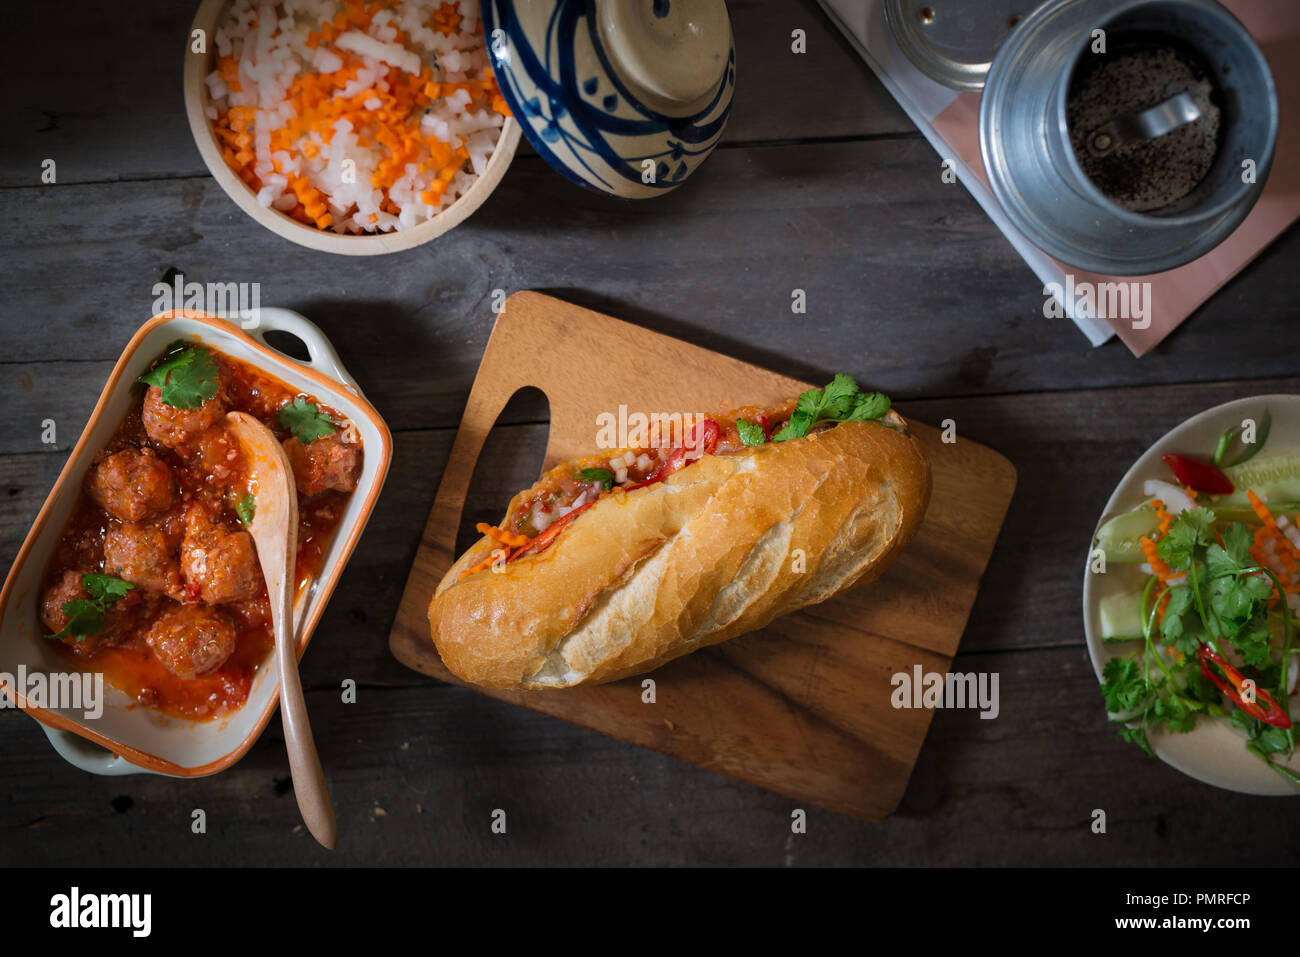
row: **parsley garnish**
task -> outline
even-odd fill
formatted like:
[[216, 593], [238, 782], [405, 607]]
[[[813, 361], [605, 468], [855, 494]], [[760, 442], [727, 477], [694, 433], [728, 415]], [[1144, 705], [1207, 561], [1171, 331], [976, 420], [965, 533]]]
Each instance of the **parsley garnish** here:
[[[1270, 598], [1281, 587], [1272, 571], [1258, 564], [1250, 554], [1254, 538], [1248, 526], [1237, 522], [1215, 525], [1215, 514], [1202, 506], [1179, 512], [1156, 547], [1157, 555], [1175, 575], [1164, 584], [1151, 576], [1141, 600], [1144, 647], [1128, 659], [1114, 658], [1104, 667], [1102, 691], [1111, 720], [1124, 725], [1119, 735], [1151, 754], [1147, 730], [1160, 725], [1177, 734], [1193, 730], [1200, 715], [1225, 715], [1220, 690], [1202, 672], [1198, 653], [1208, 649], [1220, 655], [1229, 644], [1260, 688], [1270, 688], [1279, 702], [1287, 699], [1283, 670], [1273, 657], [1279, 652], [1287, 660], [1292, 635], [1291, 614], [1284, 603], [1280, 604], [1282, 644], [1275, 647]], [[1238, 700], [1232, 721], [1247, 732], [1247, 748], [1297, 784], [1300, 779], [1270, 759], [1271, 754], [1294, 751], [1294, 731], [1268, 724], [1243, 711]]]
[[278, 410], [277, 420], [281, 426], [294, 434], [302, 443], [306, 444], [334, 433], [337, 428], [336, 424], [315, 405], [299, 395]]
[[793, 416], [772, 436], [773, 443], [806, 436], [814, 428], [821, 423], [855, 421], [859, 422], [878, 421], [890, 410], [890, 399], [880, 393], [865, 394], [859, 391], [855, 379], [842, 373], [836, 375], [825, 388], [808, 390], [799, 396]]
[[767, 439], [763, 428], [759, 425], [741, 418], [736, 421], [739, 438], [745, 446], [759, 446], [766, 443]]
[[250, 527], [253, 521], [256, 511], [256, 504], [255, 497], [251, 494], [247, 494], [238, 500], [236, 504], [235, 510], [242, 524], [246, 527]]
[[183, 340], [177, 340], [168, 347], [168, 355], [137, 381], [159, 387], [161, 401], [176, 408], [187, 410], [197, 408], [217, 394], [219, 381], [219, 370], [216, 361], [208, 350], [198, 346], [186, 345]]
[[48, 637], [54, 639], [72, 636], [81, 641], [102, 631], [106, 626], [106, 613], [108, 606], [125, 596], [135, 585], [112, 576], [95, 573], [88, 573], [81, 576], [82, 587], [89, 599], [72, 599], [61, 604], [61, 610], [67, 619], [64, 628]]
[[614, 482], [614, 475], [610, 470], [603, 468], [584, 468], [579, 473], [579, 479], [583, 482], [598, 482], [603, 484], [606, 491], [610, 491]]

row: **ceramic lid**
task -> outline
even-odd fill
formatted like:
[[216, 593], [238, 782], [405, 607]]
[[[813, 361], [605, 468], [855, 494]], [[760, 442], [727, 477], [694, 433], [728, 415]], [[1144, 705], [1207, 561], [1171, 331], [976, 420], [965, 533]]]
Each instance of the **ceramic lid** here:
[[532, 145], [549, 164], [579, 185], [625, 198], [647, 198], [680, 185], [712, 151], [720, 136], [730, 108], [735, 79], [733, 38], [725, 0], [483, 0], [483, 22], [493, 66], [502, 94]]

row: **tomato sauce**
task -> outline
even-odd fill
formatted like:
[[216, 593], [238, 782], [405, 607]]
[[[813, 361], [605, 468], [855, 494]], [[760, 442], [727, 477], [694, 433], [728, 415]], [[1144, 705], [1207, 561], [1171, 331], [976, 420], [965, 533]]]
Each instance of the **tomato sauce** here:
[[[116, 619], [127, 623], [113, 630], [111, 641], [63, 639], [56, 643], [72, 668], [102, 672], [105, 681], [145, 706], [171, 716], [193, 720], [211, 720], [235, 711], [246, 702], [256, 674], [265, 664], [274, 644], [269, 602], [259, 565], [257, 573], [261, 591], [255, 598], [214, 605], [235, 628], [235, 650], [214, 670], [186, 678], [172, 672], [155, 654], [144, 637], [161, 615], [180, 606], [176, 598], [197, 603], [199, 587], [188, 583], [180, 596], [153, 594], [138, 586], [112, 606]], [[151, 449], [170, 469], [179, 491], [179, 503], [154, 522], [179, 541], [185, 527], [185, 507], [198, 500], [206, 504], [221, 527], [235, 532], [243, 528], [235, 506], [250, 488], [246, 462], [233, 435], [219, 421], [192, 441], [173, 448], [150, 439], [142, 420], [143, 390], [98, 459], [125, 449]], [[345, 430], [349, 425], [344, 417], [311, 397], [241, 361], [209, 349], [219, 365], [227, 399], [226, 409], [246, 412], [266, 424], [281, 443], [291, 436], [275, 416], [280, 408], [300, 395]], [[47, 567], [42, 594], [69, 572], [105, 572], [105, 535], [116, 521], [84, 489]], [[329, 489], [307, 498], [298, 492], [299, 523], [295, 573], [297, 596], [322, 572], [323, 561], [352, 493]]]

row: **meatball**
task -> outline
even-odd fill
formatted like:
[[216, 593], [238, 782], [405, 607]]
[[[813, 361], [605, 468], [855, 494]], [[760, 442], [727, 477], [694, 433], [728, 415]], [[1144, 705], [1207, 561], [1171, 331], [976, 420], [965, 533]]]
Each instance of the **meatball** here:
[[169, 510], [177, 499], [176, 482], [169, 467], [149, 449], [128, 449], [108, 456], [96, 465], [87, 486], [88, 493], [109, 514], [123, 521], [140, 522]]
[[145, 641], [159, 661], [171, 672], [184, 679], [191, 679], [216, 669], [235, 651], [236, 633], [234, 625], [217, 610], [197, 605], [183, 605], [164, 613], [149, 629]]
[[221, 419], [228, 407], [229, 375], [223, 365], [220, 370], [219, 386], [216, 394], [193, 409], [182, 409], [169, 405], [163, 401], [160, 387], [150, 385], [143, 404], [142, 419], [146, 431], [151, 439], [172, 448], [189, 443]]
[[361, 450], [358, 445], [344, 442], [339, 434], [335, 433], [305, 444], [295, 437], [284, 441], [284, 448], [291, 465], [299, 492], [309, 497], [330, 489], [350, 493], [356, 489], [362, 464]]
[[251, 536], [246, 531], [227, 531], [216, 523], [207, 507], [196, 501], [186, 512], [186, 533], [181, 545], [181, 566], [185, 581], [191, 591], [197, 589], [198, 596], [209, 605], [248, 600], [260, 596], [264, 582]]
[[[41, 619], [52, 635], [67, 627], [68, 619], [62, 608], [64, 603], [75, 600], [86, 600], [88, 596], [82, 585], [82, 571], [68, 570], [52, 585], [43, 594], [41, 602]], [[128, 593], [126, 597], [110, 605], [105, 614], [105, 628], [97, 634], [80, 639], [73, 635], [65, 636], [61, 641], [88, 652], [100, 646], [117, 644], [127, 635], [134, 614], [132, 610], [139, 602], [139, 598]]]
[[112, 524], [106, 532], [104, 542], [104, 569], [106, 573], [122, 579], [152, 593], [180, 598], [182, 583], [174, 546], [163, 529], [149, 525], [130, 523]]

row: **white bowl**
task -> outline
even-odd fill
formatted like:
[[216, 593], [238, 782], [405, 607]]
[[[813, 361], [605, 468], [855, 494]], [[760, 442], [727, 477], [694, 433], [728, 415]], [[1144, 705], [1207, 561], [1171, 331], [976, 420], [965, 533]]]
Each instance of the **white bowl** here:
[[[1166, 453], [1209, 454], [1220, 434], [1229, 426], [1240, 426], [1243, 417], [1261, 415], [1266, 407], [1272, 411], [1272, 426], [1262, 455], [1300, 449], [1300, 395], [1273, 394], [1239, 399], [1204, 411], [1169, 431], [1134, 463], [1110, 497], [1097, 528], [1113, 515], [1130, 511], [1147, 500], [1142, 488], [1147, 479], [1171, 480], [1167, 465], [1160, 458]], [[1246, 750], [1244, 734], [1232, 726], [1230, 719], [1200, 717], [1193, 731], [1181, 735], [1163, 731], [1149, 733], [1149, 741], [1158, 758], [1197, 780], [1230, 790], [1257, 795], [1296, 796], [1300, 790], [1265, 765], [1261, 759]], [[1084, 625], [1088, 651], [1100, 683], [1105, 665], [1111, 658], [1130, 655], [1136, 646], [1103, 643], [1099, 615], [1099, 601], [1110, 595], [1133, 591], [1133, 580], [1119, 571], [1132, 566], [1110, 565], [1106, 574], [1092, 574], [1085, 569], [1083, 593]], [[1286, 766], [1300, 774], [1300, 750]], [[1097, 694], [1097, 708], [1104, 708], [1101, 694]]]
[[[316, 397], [345, 416], [358, 428], [363, 444], [363, 471], [323, 561], [321, 575], [305, 590], [294, 610], [301, 656], [381, 491], [391, 456], [391, 438], [385, 423], [360, 393], [320, 330], [301, 316], [284, 309], [261, 308], [258, 327], [244, 331], [231, 322], [202, 313], [179, 311], [153, 317], [137, 331], [113, 370], [88, 423], [21, 548], [0, 594], [0, 672], [13, 677], [23, 665], [29, 674], [67, 673], [68, 663], [51, 646], [37, 608], [44, 570], [76, 503], [85, 475], [96, 453], [108, 443], [132, 404], [132, 385], [169, 343], [178, 338], [194, 338]], [[141, 770], [186, 777], [215, 773], [234, 763], [253, 745], [278, 703], [279, 677], [274, 654], [257, 671], [245, 706], [224, 718], [203, 722], [173, 718], [142, 706], [105, 682], [103, 715], [93, 720], [75, 709], [30, 707], [19, 689], [0, 677], [0, 688], [45, 727], [56, 749], [78, 767], [98, 773], [131, 773]], [[311, 357], [304, 364], [287, 357], [266, 344], [263, 337], [268, 329], [291, 333], [306, 343]]]
[[520, 138], [519, 124], [512, 118], [506, 117], [497, 145], [484, 171], [466, 192], [449, 207], [426, 222], [410, 228], [386, 233], [346, 235], [304, 224], [277, 210], [259, 205], [255, 195], [224, 161], [213, 127], [206, 114], [210, 99], [205, 78], [214, 70], [216, 55], [214, 37], [228, 0], [203, 0], [192, 23], [190, 36], [200, 29], [207, 40], [206, 53], [187, 52], [184, 68], [184, 97], [189, 124], [200, 154], [214, 179], [240, 208], [256, 221], [284, 238], [316, 250], [346, 255], [376, 255], [396, 252], [420, 245], [442, 235], [462, 222], [478, 208], [498, 185], [513, 157]]

